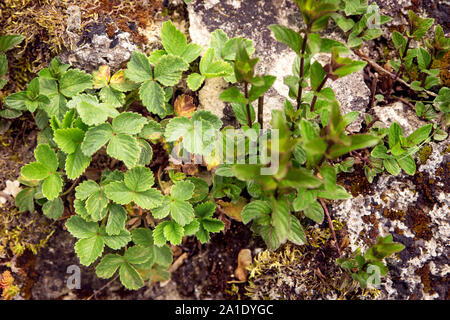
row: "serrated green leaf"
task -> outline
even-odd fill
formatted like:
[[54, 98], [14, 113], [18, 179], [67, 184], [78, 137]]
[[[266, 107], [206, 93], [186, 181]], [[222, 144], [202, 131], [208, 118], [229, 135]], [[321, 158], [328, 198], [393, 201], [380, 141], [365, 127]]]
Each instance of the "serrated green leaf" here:
[[115, 254], [108, 254], [103, 257], [101, 261], [96, 267], [96, 275], [100, 278], [106, 279], [111, 278], [120, 266], [124, 263], [124, 259], [122, 256]]
[[9, 34], [5, 35], [0, 36], [0, 52], [5, 52], [11, 49], [15, 46], [17, 45], [25, 39], [25, 37], [21, 35]]
[[84, 133], [82, 129], [76, 128], [68, 128], [66, 129], [59, 129], [55, 130], [54, 135], [54, 140], [57, 144], [60, 149], [67, 154], [73, 153], [84, 138]]
[[34, 197], [36, 190], [35, 188], [25, 188], [19, 192], [16, 196], [14, 200], [15, 201], [15, 205], [19, 210], [21, 212], [30, 211], [28, 212], [33, 212], [34, 210]]
[[152, 248], [147, 247], [138, 245], [136, 245], [129, 248], [128, 248], [123, 257], [128, 263], [133, 264], [141, 264], [145, 263], [151, 259], [153, 258], [153, 252]]
[[180, 57], [187, 63], [189, 64], [199, 57], [199, 56], [201, 53], [203, 48], [199, 45], [194, 43], [191, 43], [187, 45], [186, 48]]
[[136, 290], [144, 286], [144, 281], [135, 268], [128, 263], [126, 262], [121, 266], [119, 271], [120, 275], [120, 279], [122, 283], [125, 287], [126, 288], [130, 290]]
[[150, 189], [154, 183], [154, 179], [152, 171], [148, 168], [140, 166], [128, 170], [125, 174], [124, 179], [125, 184], [130, 190], [138, 192], [144, 191]]
[[177, 84], [181, 80], [181, 76], [182, 72], [188, 70], [189, 66], [183, 59], [175, 56], [170, 55], [166, 55], [161, 58], [155, 66], [154, 72], [155, 80], [166, 86], [173, 86]]
[[182, 181], [175, 183], [172, 187], [170, 193], [173, 198], [179, 200], [188, 200], [193, 197], [192, 196], [195, 188], [194, 184], [188, 181]]
[[124, 205], [129, 203], [133, 201], [134, 197], [134, 196], [133, 192], [128, 189], [124, 182], [120, 181], [116, 181], [118, 182], [112, 182], [108, 184], [105, 188], [105, 192], [108, 198], [114, 201], [115, 203]]
[[131, 240], [131, 235], [129, 231], [127, 230], [121, 230], [119, 234], [117, 235], [108, 235], [106, 232], [104, 227], [102, 227], [100, 231], [100, 233], [103, 239], [105, 244], [112, 249], [117, 250], [121, 249], [122, 248], [128, 244]]
[[72, 216], [66, 221], [65, 225], [67, 229], [74, 237], [82, 239], [89, 238], [90, 238], [96, 235], [99, 229], [98, 224], [95, 222], [87, 222], [82, 218], [78, 216], [74, 215], [76, 216]]
[[166, 115], [165, 103], [164, 98], [164, 91], [158, 83], [154, 81], [145, 81], [139, 91], [140, 98], [143, 104], [147, 109], [148, 111], [163, 117]]
[[51, 174], [44, 180], [42, 187], [42, 193], [48, 200], [52, 200], [58, 197], [58, 196], [62, 190], [63, 184], [63, 182], [60, 175], [56, 172]]
[[173, 245], [177, 245], [181, 244], [181, 241], [184, 234], [184, 230], [182, 226], [173, 221], [169, 221], [164, 227], [164, 235], [167, 240]]
[[197, 73], [193, 73], [188, 76], [186, 81], [187, 81], [188, 86], [192, 91], [196, 91], [200, 88], [203, 83], [206, 77]]
[[74, 152], [68, 155], [66, 159], [65, 167], [66, 173], [68, 178], [72, 180], [78, 178], [82, 174], [83, 174], [86, 169], [89, 165], [91, 161], [91, 157], [87, 156], [82, 152], [81, 148], [81, 144], [79, 144]]
[[272, 208], [268, 202], [267, 201], [259, 200], [253, 200], [242, 209], [241, 214], [242, 219], [244, 224], [248, 224], [251, 220], [256, 219], [263, 216], [268, 215], [272, 212]]
[[46, 217], [56, 220], [60, 218], [63, 215], [64, 207], [62, 200], [59, 196], [58, 198], [54, 199], [55, 200], [47, 201], [42, 207], [42, 209]]
[[122, 134], [117, 134], [112, 137], [108, 145], [107, 150], [108, 155], [124, 162], [127, 167], [131, 168], [135, 166], [137, 162], [139, 154], [139, 147], [135, 138], [128, 135]]
[[72, 97], [78, 94], [87, 89], [92, 88], [93, 84], [92, 76], [80, 70], [73, 69], [69, 70], [62, 75], [59, 80], [59, 89], [62, 94], [67, 97]]
[[80, 263], [85, 266], [89, 266], [91, 264], [102, 254], [104, 247], [104, 242], [101, 236], [92, 236], [94, 237], [79, 239], [75, 245], [75, 251], [80, 260]]
[[118, 108], [122, 106], [125, 102], [125, 94], [115, 89], [110, 86], [105, 86], [100, 90], [99, 95], [101, 99], [105, 104], [113, 106], [114, 108]]
[[109, 123], [104, 123], [97, 126], [90, 128], [86, 133], [83, 141], [81, 145], [81, 149], [84, 154], [88, 156], [92, 155], [96, 152], [112, 138], [113, 134], [113, 129]]
[[201, 219], [201, 224], [203, 228], [209, 232], [215, 233], [219, 232], [223, 230], [225, 226], [223, 222], [217, 219], [209, 218], [204, 218], [206, 219]]
[[173, 23], [169, 20], [169, 21], [164, 22], [161, 31], [161, 39], [165, 50], [170, 54], [177, 56], [181, 56], [185, 52], [187, 45], [187, 40], [185, 35], [179, 30], [175, 27]]
[[119, 115], [113, 119], [112, 124], [113, 129], [115, 133], [120, 133], [133, 135], [134, 134], [138, 134], [142, 129], [147, 122], [147, 119], [141, 115], [137, 113], [131, 112], [124, 112]]
[[167, 240], [164, 235], [164, 228], [169, 222], [167, 221], [165, 221], [158, 224], [153, 231], [153, 235], [154, 243], [156, 246], [160, 247], [166, 244]]
[[183, 227], [184, 229], [184, 234], [185, 236], [189, 236], [193, 235], [199, 230], [200, 226], [200, 225], [199, 221], [194, 219], [193, 221]]
[[182, 226], [183, 226], [191, 222], [194, 218], [194, 210], [191, 204], [185, 201], [181, 201], [176, 199], [173, 199], [171, 205], [171, 216], [173, 220]]
[[131, 231], [132, 237], [133, 242], [138, 245], [150, 247], [153, 246], [153, 233], [151, 229], [143, 228], [136, 228]]
[[291, 227], [290, 231], [288, 235], [288, 240], [298, 245], [303, 245], [307, 243], [307, 238], [303, 229], [299, 221], [296, 217], [292, 216], [291, 217]]
[[99, 103], [97, 97], [87, 94], [82, 94], [74, 97], [67, 103], [67, 107], [76, 109], [82, 120], [86, 125], [98, 125], [104, 123], [109, 117], [113, 118], [119, 114], [117, 110], [113, 107], [104, 103]]
[[316, 201], [307, 207], [304, 211], [305, 216], [320, 224], [321, 223], [323, 222], [324, 216], [324, 212], [322, 206]]
[[140, 207], [144, 209], [152, 209], [157, 207], [160, 206], [163, 200], [163, 197], [160, 191], [153, 188], [150, 189], [145, 191], [140, 192], [136, 192], [134, 196], [134, 202]]
[[138, 51], [134, 51], [131, 56], [130, 60], [127, 65], [127, 69], [125, 71], [125, 76], [129, 79], [138, 83], [153, 79], [153, 73], [152, 68], [148, 59], [146, 55]]

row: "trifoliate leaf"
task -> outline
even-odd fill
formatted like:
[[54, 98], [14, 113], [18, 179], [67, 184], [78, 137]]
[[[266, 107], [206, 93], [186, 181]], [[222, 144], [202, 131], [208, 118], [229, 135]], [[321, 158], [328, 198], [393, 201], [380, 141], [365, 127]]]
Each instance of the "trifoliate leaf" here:
[[168, 55], [162, 57], [155, 66], [154, 72], [155, 80], [166, 86], [173, 86], [177, 84], [181, 80], [181, 76], [182, 72], [188, 70], [189, 66], [183, 59], [172, 55]]
[[148, 59], [146, 55], [138, 51], [134, 51], [131, 56], [131, 58], [127, 65], [127, 69], [125, 71], [125, 76], [129, 79], [135, 82], [140, 83], [149, 80], [153, 80], [153, 73], [152, 68]]
[[147, 119], [137, 113], [131, 112], [124, 112], [119, 115], [113, 119], [112, 124], [113, 129], [115, 133], [120, 133], [133, 135], [139, 133], [147, 122]]
[[167, 196], [164, 196], [160, 206], [152, 210], [152, 215], [157, 219], [162, 219], [168, 216], [170, 212], [171, 208], [171, 198]]
[[72, 97], [80, 93], [86, 89], [92, 88], [93, 83], [92, 76], [82, 71], [73, 69], [64, 73], [59, 80], [59, 89], [62, 94], [67, 97]]

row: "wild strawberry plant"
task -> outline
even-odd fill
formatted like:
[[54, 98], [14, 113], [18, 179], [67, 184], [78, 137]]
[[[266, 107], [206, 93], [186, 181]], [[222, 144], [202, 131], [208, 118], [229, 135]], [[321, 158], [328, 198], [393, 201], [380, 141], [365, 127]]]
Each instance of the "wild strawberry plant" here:
[[[296, 0], [306, 26], [298, 32], [285, 26], [270, 25], [274, 37], [297, 53], [291, 73], [283, 79], [290, 91], [282, 109], [272, 112], [271, 130], [263, 131], [264, 95], [276, 79], [271, 75], [256, 75], [255, 67], [258, 62], [252, 42], [238, 37], [230, 39], [221, 29], [212, 32], [210, 46], [200, 58], [203, 47], [188, 42], [186, 36], [169, 21], [163, 24], [161, 34], [162, 48], [147, 55], [139, 51], [134, 52], [125, 70], [119, 70], [112, 75], [109, 66], [102, 66], [91, 75], [62, 63], [56, 58], [32, 80], [25, 91], [10, 95], [5, 101], [8, 110], [17, 116], [27, 109], [32, 113], [40, 130], [34, 162], [23, 166], [20, 180], [26, 187], [16, 196], [16, 204], [21, 211], [34, 210], [36, 202], [47, 217], [57, 220], [68, 218], [65, 224], [69, 232], [78, 239], [75, 249], [81, 264], [88, 266], [97, 262], [96, 271], [100, 278], [110, 278], [117, 274], [127, 289], [139, 289], [148, 281], [166, 280], [171, 274], [167, 271], [173, 259], [169, 245], [180, 245], [184, 236], [194, 236], [202, 243], [208, 243], [211, 234], [224, 230], [224, 223], [215, 217], [216, 199], [227, 198], [236, 203], [246, 197], [241, 219], [264, 239], [270, 249], [275, 250], [288, 240], [301, 246], [307, 242], [302, 224], [308, 219], [320, 224], [326, 218], [333, 229], [326, 203], [352, 197], [337, 181], [338, 173], [351, 171], [354, 161], [350, 153], [373, 148], [367, 164], [369, 180], [385, 168], [389, 173], [398, 174], [402, 168], [407, 174], [415, 174], [415, 164], [412, 156], [435, 132], [429, 124], [405, 138], [397, 123], [388, 130], [371, 130], [367, 133], [351, 134], [345, 128], [358, 117], [356, 112], [342, 115], [334, 93], [326, 84], [362, 69], [367, 63], [344, 56], [353, 48], [380, 35], [380, 28], [369, 28], [373, 14], [367, 14], [367, 1], [311, 0]], [[205, 110], [184, 109], [172, 105], [180, 83], [185, 80], [191, 91], [200, 90], [206, 78], [222, 77], [232, 85], [221, 94], [221, 99], [230, 103], [243, 132], [229, 148], [227, 143], [234, 139], [218, 117]], [[158, 145], [166, 150], [172, 163], [178, 165], [187, 160], [200, 159], [199, 165], [215, 171], [211, 186], [193, 173], [186, 174], [167, 167], [168, 179], [163, 179], [160, 170], [151, 171], [153, 151]], [[237, 162], [221, 164], [222, 152], [216, 145], [226, 145], [234, 160], [239, 144], [248, 152], [252, 146], [264, 149], [260, 138], [266, 138], [268, 154], [247, 154]], [[331, 19], [348, 34], [347, 44], [325, 38], [320, 34]], [[448, 88], [442, 88], [434, 102], [443, 110], [448, 109]], [[101, 175], [92, 175], [89, 170], [99, 159], [107, 159], [112, 168], [100, 167]], [[136, 227], [131, 223], [136, 211], [147, 216], [143, 226]], [[331, 60], [324, 66], [314, 59], [316, 53], [328, 53]], [[130, 110], [130, 104], [139, 99], [146, 111]], [[438, 28], [435, 43], [445, 43]], [[75, 199], [66, 198], [75, 190]], [[358, 270], [365, 271], [365, 261]], [[389, 19], [381, 17], [381, 24]], [[184, 103], [185, 95], [178, 103]]]

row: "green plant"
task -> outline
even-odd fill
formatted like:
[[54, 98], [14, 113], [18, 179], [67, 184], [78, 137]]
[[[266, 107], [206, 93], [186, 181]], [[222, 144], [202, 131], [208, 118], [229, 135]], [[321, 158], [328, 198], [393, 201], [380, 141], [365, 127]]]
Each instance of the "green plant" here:
[[416, 164], [412, 155], [419, 151], [422, 145], [426, 143], [430, 140], [430, 134], [432, 130], [432, 125], [428, 124], [416, 130], [407, 137], [404, 137], [402, 128], [396, 123], [392, 123], [387, 134], [388, 138], [388, 146], [385, 146], [384, 141], [378, 145], [371, 151], [370, 164], [365, 166], [365, 173], [367, 178], [371, 182], [376, 174], [383, 172], [384, 169], [391, 174], [396, 176], [400, 173], [402, 168], [408, 175], [414, 175], [416, 171]]
[[[62, 63], [56, 58], [30, 84], [26, 91], [14, 94], [6, 99], [11, 110], [32, 112], [40, 129], [34, 162], [23, 167], [21, 182], [27, 186], [17, 195], [16, 202], [20, 210], [34, 210], [36, 202], [50, 219], [62, 219], [73, 213], [65, 223], [69, 232], [78, 239], [75, 250], [83, 265], [91, 265], [102, 257], [96, 268], [99, 277], [110, 278], [117, 273], [126, 288], [139, 289], [147, 280], [156, 281], [168, 278], [172, 255], [169, 244], [180, 245], [184, 236], [194, 236], [202, 243], [208, 242], [211, 234], [224, 230], [225, 224], [214, 217], [216, 199], [228, 199], [235, 203], [243, 197], [251, 198], [241, 211], [242, 220], [264, 239], [270, 249], [275, 250], [288, 240], [299, 245], [308, 242], [302, 225], [309, 220], [321, 224], [326, 216], [340, 255], [340, 251], [327, 205], [328, 201], [352, 198], [345, 188], [336, 182], [339, 172], [351, 172], [357, 156], [373, 147], [371, 156], [364, 158], [368, 180], [384, 170], [397, 175], [402, 167], [408, 174], [416, 171], [413, 155], [422, 144], [439, 135], [439, 129], [430, 124], [405, 137], [396, 123], [387, 131], [372, 125], [368, 133], [352, 134], [345, 129], [358, 117], [357, 111], [342, 115], [335, 93], [326, 84], [363, 69], [367, 63], [345, 57], [351, 48], [380, 35], [379, 28], [371, 28], [373, 18], [366, 1], [312, 0], [297, 0], [306, 27], [298, 31], [279, 25], [269, 26], [276, 38], [297, 53], [291, 72], [283, 79], [290, 91], [282, 110], [273, 111], [270, 130], [263, 131], [264, 95], [274, 82], [276, 77], [256, 74], [255, 67], [257, 63], [252, 42], [242, 38], [230, 38], [220, 29], [212, 33], [210, 46], [201, 58], [202, 46], [187, 42], [186, 36], [169, 21], [163, 24], [161, 34], [163, 49], [153, 51], [149, 56], [136, 50], [125, 68], [111, 75], [110, 67], [101, 66], [92, 76]], [[192, 91], [199, 90], [206, 78], [221, 77], [234, 85], [221, 93], [221, 99], [230, 103], [243, 131], [237, 134], [210, 112], [190, 106], [183, 110], [186, 95], [176, 95], [180, 82], [184, 80]], [[321, 36], [331, 18], [349, 33], [347, 45]], [[183, 168], [191, 161], [214, 170], [211, 191], [207, 182]], [[174, 166], [166, 167], [152, 160], [154, 148], [167, 151]], [[442, 111], [448, 110], [448, 91], [443, 88], [432, 104]], [[382, 257], [374, 249], [366, 254], [360, 271], [366, 272], [367, 260], [377, 264]], [[150, 218], [138, 229], [131, 222], [136, 212]], [[151, 115], [145, 116], [129, 106], [137, 98]], [[330, 61], [323, 66], [312, 58], [318, 53], [329, 53]], [[103, 159], [93, 174], [89, 172], [91, 161], [97, 157]], [[391, 243], [385, 237], [378, 250], [385, 252]], [[73, 205], [66, 198], [75, 189]], [[370, 128], [373, 119], [366, 118]], [[389, 20], [382, 16], [380, 24]], [[366, 279], [363, 273], [358, 279]]]
[[386, 276], [388, 269], [383, 260], [387, 257], [395, 253], [402, 251], [405, 247], [404, 245], [393, 242], [392, 234], [385, 237], [379, 237], [376, 243], [372, 246], [362, 255], [360, 247], [352, 254], [351, 258], [347, 258], [337, 259], [337, 263], [345, 270], [351, 273], [353, 279], [359, 282], [362, 288], [366, 288], [368, 284], [378, 286], [380, 282], [380, 276]]

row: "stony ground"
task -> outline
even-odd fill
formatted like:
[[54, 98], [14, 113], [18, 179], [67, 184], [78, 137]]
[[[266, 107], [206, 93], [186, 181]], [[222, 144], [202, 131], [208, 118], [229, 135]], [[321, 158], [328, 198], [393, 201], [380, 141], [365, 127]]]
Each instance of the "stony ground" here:
[[[418, 170], [415, 176], [400, 175], [396, 177], [381, 174], [371, 185], [366, 181], [361, 167], [356, 166], [354, 173], [341, 175], [338, 181], [354, 195], [353, 199], [328, 205], [333, 218], [345, 223], [345, 228], [338, 236], [349, 239], [349, 249], [366, 248], [380, 235], [393, 234], [394, 240], [405, 245], [406, 249], [397, 256], [388, 260], [390, 273], [383, 281], [378, 299], [449, 299], [448, 285], [450, 273], [449, 260], [449, 240], [450, 236], [449, 213], [450, 164], [449, 141], [438, 143], [431, 143], [417, 155]], [[172, 274], [172, 280], [133, 292], [125, 291], [118, 281], [109, 283], [96, 277], [92, 268], [81, 268], [82, 289], [69, 289], [66, 284], [69, 274], [66, 269], [72, 265], [79, 265], [73, 249], [74, 240], [64, 229], [62, 220], [50, 226], [37, 211], [19, 218], [15, 215], [12, 229], [23, 224], [23, 219], [34, 222], [27, 227], [42, 230], [38, 239], [27, 239], [28, 243], [35, 244], [55, 230], [45, 247], [36, 256], [26, 253], [14, 261], [14, 266], [21, 278], [23, 288], [21, 298], [44, 299], [106, 299], [223, 299], [242, 298], [245, 284], [236, 283], [233, 273], [237, 265], [237, 256], [241, 249], [250, 248], [254, 257], [265, 245], [244, 225], [233, 221], [228, 232], [214, 236], [211, 243], [203, 246], [192, 240], [186, 240], [180, 248], [174, 250], [175, 258], [180, 264]], [[254, 40], [257, 55], [261, 57], [259, 72], [277, 76], [277, 81], [266, 97], [265, 122], [269, 122], [271, 109], [280, 107], [280, 101], [288, 94], [281, 77], [289, 73], [294, 57], [287, 48], [277, 43], [267, 28], [269, 24], [300, 25], [299, 13], [290, 0], [270, 1], [257, 0], [235, 1], [195, 0], [186, 10], [181, 1], [169, 1], [169, 12], [178, 27], [186, 31], [194, 42], [204, 45], [208, 45], [210, 32], [217, 28], [223, 29], [230, 37], [239, 35]], [[145, 23], [124, 26], [117, 21], [101, 21], [87, 25], [82, 33], [73, 32], [69, 35], [77, 46], [60, 54], [62, 59], [88, 71], [106, 63], [116, 70], [129, 59], [131, 52], [141, 45], [150, 50], [160, 46], [159, 32], [163, 21], [160, 8], [158, 19], [151, 19]], [[344, 112], [356, 111], [365, 112], [378, 117], [387, 127], [392, 121], [400, 122], [407, 134], [422, 125], [410, 108], [399, 102], [370, 107], [370, 68], [328, 84], [335, 92]], [[9, 130], [5, 130], [0, 137], [0, 190], [4, 189], [7, 180], [17, 180], [21, 166], [31, 160], [37, 132], [33, 126], [24, 126], [15, 121]], [[217, 97], [226, 85], [222, 80], [208, 79], [198, 96], [200, 108], [205, 108], [232, 122], [226, 107]], [[436, 18], [448, 30], [448, 5], [443, 1], [424, 1], [423, 6], [426, 13]], [[400, 13], [413, 4], [410, 0], [397, 1], [377, 1], [384, 12], [395, 16], [392, 25], [404, 23]], [[10, 197], [0, 213], [4, 217], [13, 213], [13, 201]], [[284, 286], [291, 299], [305, 298], [300, 291]], [[322, 273], [332, 272], [326, 259], [318, 269]], [[339, 40], [342, 36], [331, 28], [326, 35]], [[349, 129], [354, 132], [360, 132], [361, 118]], [[110, 31], [115, 22], [119, 29]], [[260, 284], [258, 288], [262, 292], [267, 289]], [[320, 62], [327, 57], [316, 56]], [[6, 254], [0, 254], [0, 259], [6, 259]], [[0, 272], [6, 268], [0, 264]], [[288, 275], [295, 279], [296, 273]]]

